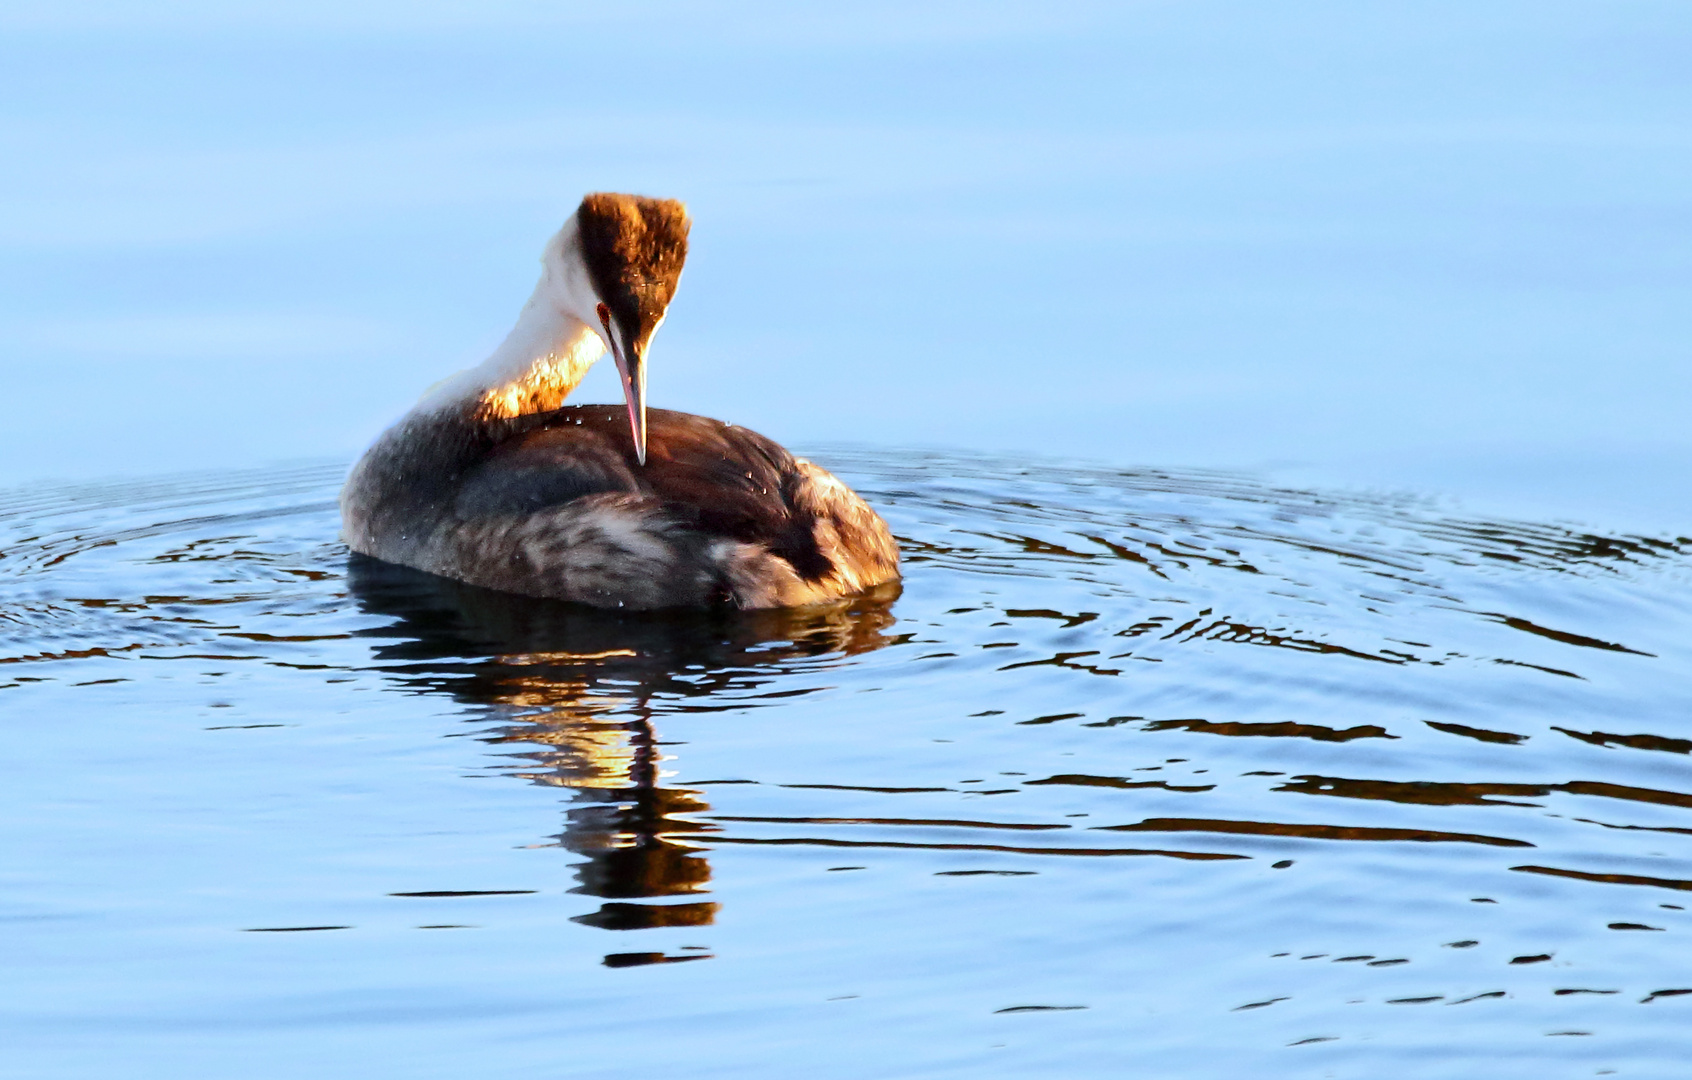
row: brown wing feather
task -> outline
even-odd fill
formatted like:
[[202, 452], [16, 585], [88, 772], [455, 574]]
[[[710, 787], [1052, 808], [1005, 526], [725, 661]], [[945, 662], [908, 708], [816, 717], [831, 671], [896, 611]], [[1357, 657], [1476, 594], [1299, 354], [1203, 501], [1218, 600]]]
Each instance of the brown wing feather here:
[[648, 459], [643, 467], [636, 462], [626, 414], [620, 406], [570, 406], [526, 419], [528, 427], [493, 446], [462, 479], [455, 506], [463, 518], [533, 512], [595, 494], [623, 491], [655, 498], [676, 520], [701, 531], [764, 547], [790, 564], [802, 580], [817, 580], [835, 568], [816, 541], [813, 506], [794, 503], [805, 475], [796, 460], [776, 443], [746, 429], [686, 413], [650, 409], [648, 416]]
[[843, 483], [752, 431], [689, 414], [653, 409], [649, 415], [648, 463], [638, 465], [622, 407], [578, 406], [462, 430], [432, 431], [427, 439], [386, 438], [356, 467], [343, 496], [347, 542], [359, 552], [500, 590], [630, 608], [704, 606], [724, 601], [743, 608], [795, 606], [849, 596], [898, 579], [897, 550], [884, 522]]

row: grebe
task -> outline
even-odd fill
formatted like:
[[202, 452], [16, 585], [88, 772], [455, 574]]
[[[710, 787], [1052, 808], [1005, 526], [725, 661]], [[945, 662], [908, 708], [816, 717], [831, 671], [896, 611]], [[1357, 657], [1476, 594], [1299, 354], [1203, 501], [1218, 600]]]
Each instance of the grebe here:
[[[646, 356], [675, 290], [686, 255], [689, 217], [679, 201], [591, 193], [543, 250], [541, 279], [506, 340], [484, 363], [439, 385], [376, 442], [354, 467], [340, 497], [344, 535], [354, 552], [505, 592], [628, 609], [725, 606], [748, 609], [798, 606], [848, 596], [898, 580], [898, 553], [884, 520], [833, 475], [749, 430], [699, 416], [646, 407]], [[608, 349], [616, 362], [627, 406], [561, 406], [564, 399]]]

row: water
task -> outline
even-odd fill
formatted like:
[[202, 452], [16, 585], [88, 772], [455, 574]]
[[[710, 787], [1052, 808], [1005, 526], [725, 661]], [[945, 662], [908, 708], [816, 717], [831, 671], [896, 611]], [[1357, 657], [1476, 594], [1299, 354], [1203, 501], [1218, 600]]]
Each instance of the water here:
[[[539, 251], [586, 190], [630, 190], [686, 199], [695, 219], [686, 276], [651, 357], [650, 402], [743, 424], [788, 444], [840, 440], [1219, 468], [1315, 467], [1314, 479], [1456, 492], [1516, 516], [1686, 529], [1659, 509], [1692, 504], [1692, 366], [1684, 361], [1692, 330], [1692, 7], [1677, 0], [1424, 0], [1417, 4], [971, 0], [914, 5], [622, 0], [615, 7], [516, 0], [8, 1], [0, 11], [0, 371], [19, 408], [0, 427], [0, 484], [203, 467], [237, 465], [359, 452], [429, 385], [488, 355], [534, 286]], [[604, 365], [584, 399], [616, 400], [615, 370]]]
[[[463, 3], [10, 3], [0, 33], [0, 373], [13, 400], [0, 449], [0, 499], [0, 714], [12, 739], [0, 767], [0, 1075], [36, 1077], [626, 1076], [632, 1065], [684, 1076], [1679, 1076], [1692, 975], [1677, 960], [1686, 804], [1687, 435], [1689, 10], [1672, 4], [1154, 4], [861, 6]], [[995, 457], [827, 454], [889, 512], [909, 553], [905, 594], [799, 618], [614, 620], [472, 594], [345, 561], [331, 504], [342, 466], [155, 478], [166, 470], [356, 452], [433, 381], [486, 355], [532, 287], [536, 253], [583, 191], [610, 188], [684, 197], [697, 218], [686, 281], [658, 345], [652, 401], [746, 424], [789, 443], [837, 439], [1264, 470], [1290, 491], [1230, 474], [1020, 466]], [[1339, 494], [1368, 485], [1447, 492], [1484, 506]], [[142, 478], [103, 486], [41, 485], [123, 470]]]
[[1692, 984], [1679, 942], [1690, 931], [1692, 539], [1463, 518], [1437, 502], [1282, 489], [1226, 473], [1136, 471], [972, 457], [838, 451], [821, 455], [886, 512], [906, 551], [904, 591], [806, 615], [621, 617], [502, 597], [347, 557], [333, 505], [340, 465], [13, 491], [0, 502], [0, 684], [8, 742], [0, 800], [5, 1077], [628, 1076], [628, 1068], [693, 1077], [1165, 1076], [1679, 1076]]

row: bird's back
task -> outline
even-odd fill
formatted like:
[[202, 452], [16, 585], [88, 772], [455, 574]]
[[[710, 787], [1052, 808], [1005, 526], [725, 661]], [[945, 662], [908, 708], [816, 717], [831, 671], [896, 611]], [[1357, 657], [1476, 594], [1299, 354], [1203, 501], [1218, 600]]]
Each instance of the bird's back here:
[[791, 606], [844, 596], [897, 579], [897, 550], [884, 522], [856, 495], [826, 472], [750, 430], [689, 414], [656, 409], [649, 412], [646, 464], [637, 463], [625, 412], [615, 406], [565, 407], [466, 430], [391, 432], [356, 467], [342, 500], [349, 544], [365, 554], [505, 591], [635, 609], [725, 603], [744, 608]]

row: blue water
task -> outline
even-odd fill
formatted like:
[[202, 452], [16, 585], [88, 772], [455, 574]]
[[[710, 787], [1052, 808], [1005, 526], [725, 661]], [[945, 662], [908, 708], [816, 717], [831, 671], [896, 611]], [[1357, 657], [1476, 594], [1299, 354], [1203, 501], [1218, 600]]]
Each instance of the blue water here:
[[0, 504], [0, 692], [9, 751], [0, 770], [2, 1076], [625, 1076], [631, 1067], [688, 1076], [1496, 1076], [1680, 1075], [1692, 979], [1677, 947], [1692, 897], [1689, 646], [1692, 630], [1692, 539], [1460, 517], [1429, 503], [1270, 487], [1240, 475], [823, 450], [820, 455], [885, 511], [906, 551], [905, 591], [822, 611], [741, 617], [617, 616], [486, 593], [346, 555], [333, 506], [340, 465], [21, 490]]
[[[0, 18], [0, 725], [0, 1077], [681, 1076], [1680, 1077], [1686, 1060], [1689, 752], [1692, 260], [1692, 8], [1670, 2], [933, 4], [897, 5], [43, 3], [12, 0]], [[430, 383], [487, 355], [532, 287], [541, 243], [588, 189], [682, 197], [696, 220], [687, 275], [652, 355], [651, 402], [749, 425], [836, 467], [886, 513], [905, 546], [904, 593], [789, 617], [615, 619], [467, 591], [346, 558], [332, 504], [345, 464]], [[616, 400], [611, 374], [594, 371], [582, 399]]]
[[[534, 283], [539, 249], [586, 189], [632, 190], [687, 199], [697, 222], [687, 276], [651, 359], [653, 404], [730, 419], [789, 443], [831, 440], [1069, 454], [1120, 464], [1283, 470], [1295, 481], [1455, 492], [1488, 512], [1684, 530], [1692, 450], [1686, 433], [1692, 169], [1692, 10], [1673, 2], [1305, 3], [1289, 8], [1239, 2], [790, 6], [299, 3], [51, 4], [13, 0], [0, 25], [0, 363], [15, 409], [0, 434], [0, 480], [84, 477], [355, 454], [427, 385], [487, 354]], [[587, 400], [616, 398], [603, 371]]]

